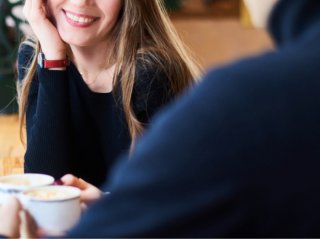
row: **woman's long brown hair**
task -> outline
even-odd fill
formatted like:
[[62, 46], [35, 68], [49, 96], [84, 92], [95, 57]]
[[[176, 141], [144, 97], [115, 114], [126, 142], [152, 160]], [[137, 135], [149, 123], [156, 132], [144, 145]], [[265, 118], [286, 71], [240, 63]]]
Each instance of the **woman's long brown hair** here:
[[[193, 85], [194, 81], [200, 77], [200, 69], [197, 63], [193, 59], [187, 49], [178, 36], [164, 8], [161, 0], [122, 0], [122, 10], [112, 35], [116, 44], [111, 55], [115, 58], [116, 68], [114, 76], [114, 87], [121, 90], [121, 101], [125, 115], [133, 145], [136, 139], [143, 132], [143, 125], [137, 118], [133, 110], [132, 103], [132, 95], [135, 81], [137, 61], [141, 60], [164, 73], [170, 82], [170, 92], [175, 95], [179, 94], [185, 89]], [[20, 131], [22, 139], [24, 130], [25, 118], [27, 108], [30, 85], [36, 71], [36, 57], [33, 57], [23, 82], [22, 86], [18, 87], [19, 94], [20, 120]], [[34, 46], [35, 52], [34, 56], [37, 56], [40, 48], [37, 40]], [[121, 81], [117, 79], [121, 71]]]

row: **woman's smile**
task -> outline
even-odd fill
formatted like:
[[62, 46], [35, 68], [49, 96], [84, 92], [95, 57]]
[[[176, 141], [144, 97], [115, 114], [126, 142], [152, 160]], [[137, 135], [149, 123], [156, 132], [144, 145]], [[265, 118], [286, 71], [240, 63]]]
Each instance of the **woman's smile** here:
[[80, 47], [95, 47], [100, 44], [106, 45], [110, 38], [110, 34], [117, 23], [122, 6], [122, 0], [92, 0], [88, 1], [64, 0], [47, 0], [47, 11], [61, 38], [64, 42], [70, 45]]
[[78, 27], [83, 28], [91, 26], [94, 22], [98, 20], [100, 18], [96, 17], [82, 14], [75, 13], [65, 10], [63, 10], [65, 16], [67, 21], [70, 25], [74, 27]]

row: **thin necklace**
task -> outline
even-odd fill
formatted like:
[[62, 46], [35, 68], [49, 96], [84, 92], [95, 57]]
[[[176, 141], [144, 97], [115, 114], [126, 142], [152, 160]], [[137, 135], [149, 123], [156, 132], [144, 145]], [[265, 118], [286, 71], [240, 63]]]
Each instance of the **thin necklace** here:
[[[86, 82], [86, 81], [84, 82], [88, 85], [91, 85], [95, 83], [99, 77], [105, 69], [104, 67], [103, 69], [98, 72], [98, 73], [91, 82]], [[81, 73], [80, 73], [83, 79], [84, 79], [84, 75]]]
[[[95, 83], [98, 79], [104, 70], [107, 69], [107, 65], [110, 64], [110, 58], [109, 60], [107, 56], [106, 58], [106, 62], [105, 60], [104, 66], [96, 75], [91, 82], [86, 82], [85, 79], [87, 77], [84, 77], [84, 73], [83, 73], [79, 71], [79, 72], [83, 79], [86, 84], [87, 85], [91, 85]], [[73, 55], [70, 49], [68, 50], [70, 51], [69, 54], [73, 57], [70, 59], [74, 59], [73, 56]]]
[[[84, 80], [87, 85], [91, 85], [95, 83], [99, 78], [103, 71], [107, 69], [107, 65], [111, 62], [110, 61], [107, 57], [106, 60], [104, 64], [104, 66], [96, 75], [93, 79], [92, 81], [88, 82], [87, 82]], [[83, 79], [85, 79], [84, 74], [80, 72], [81, 75]]]

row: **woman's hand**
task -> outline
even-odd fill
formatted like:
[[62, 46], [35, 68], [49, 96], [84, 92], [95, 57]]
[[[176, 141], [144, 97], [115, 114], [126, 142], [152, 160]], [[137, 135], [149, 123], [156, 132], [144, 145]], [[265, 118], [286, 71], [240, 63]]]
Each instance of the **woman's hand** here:
[[23, 8], [23, 12], [25, 17], [28, 21], [34, 33], [38, 39], [40, 43], [42, 52], [43, 52], [48, 60], [56, 60], [65, 59], [66, 57], [67, 48], [66, 45], [61, 38], [56, 27], [54, 25], [49, 19], [47, 14], [46, 1], [42, 0], [26, 0]]
[[70, 174], [67, 174], [61, 178], [62, 184], [66, 186], [71, 186], [79, 188], [81, 190], [81, 194], [80, 198], [81, 202], [86, 204], [87, 205], [88, 205], [93, 202], [100, 198], [103, 194], [100, 190], [91, 184], [88, 183], [81, 179], [74, 176]]
[[34, 220], [28, 212], [24, 210], [22, 210], [19, 215], [20, 217], [20, 238], [42, 238], [46, 236], [50, 236], [47, 234], [46, 234], [40, 230]]
[[19, 230], [20, 222], [19, 213], [22, 209], [22, 207], [20, 203], [16, 198], [12, 197], [12, 198], [8, 199], [7, 203], [3, 204], [0, 208], [0, 235], [5, 236], [12, 238], [18, 238], [19, 236]]
[[62, 238], [66, 235], [63, 233], [51, 233], [44, 230], [38, 227], [34, 219], [30, 214], [29, 212], [25, 210], [21, 210], [19, 215], [20, 217], [20, 238], [38, 238], [57, 237]]

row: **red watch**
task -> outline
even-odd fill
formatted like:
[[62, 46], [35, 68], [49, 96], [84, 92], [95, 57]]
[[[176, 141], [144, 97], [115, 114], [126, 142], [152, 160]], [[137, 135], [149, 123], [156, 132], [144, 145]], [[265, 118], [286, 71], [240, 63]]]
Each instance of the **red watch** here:
[[45, 59], [45, 56], [41, 51], [38, 55], [38, 65], [42, 68], [46, 69], [55, 68], [64, 68], [68, 66], [69, 65], [69, 61], [68, 59], [60, 60], [49, 60]]

